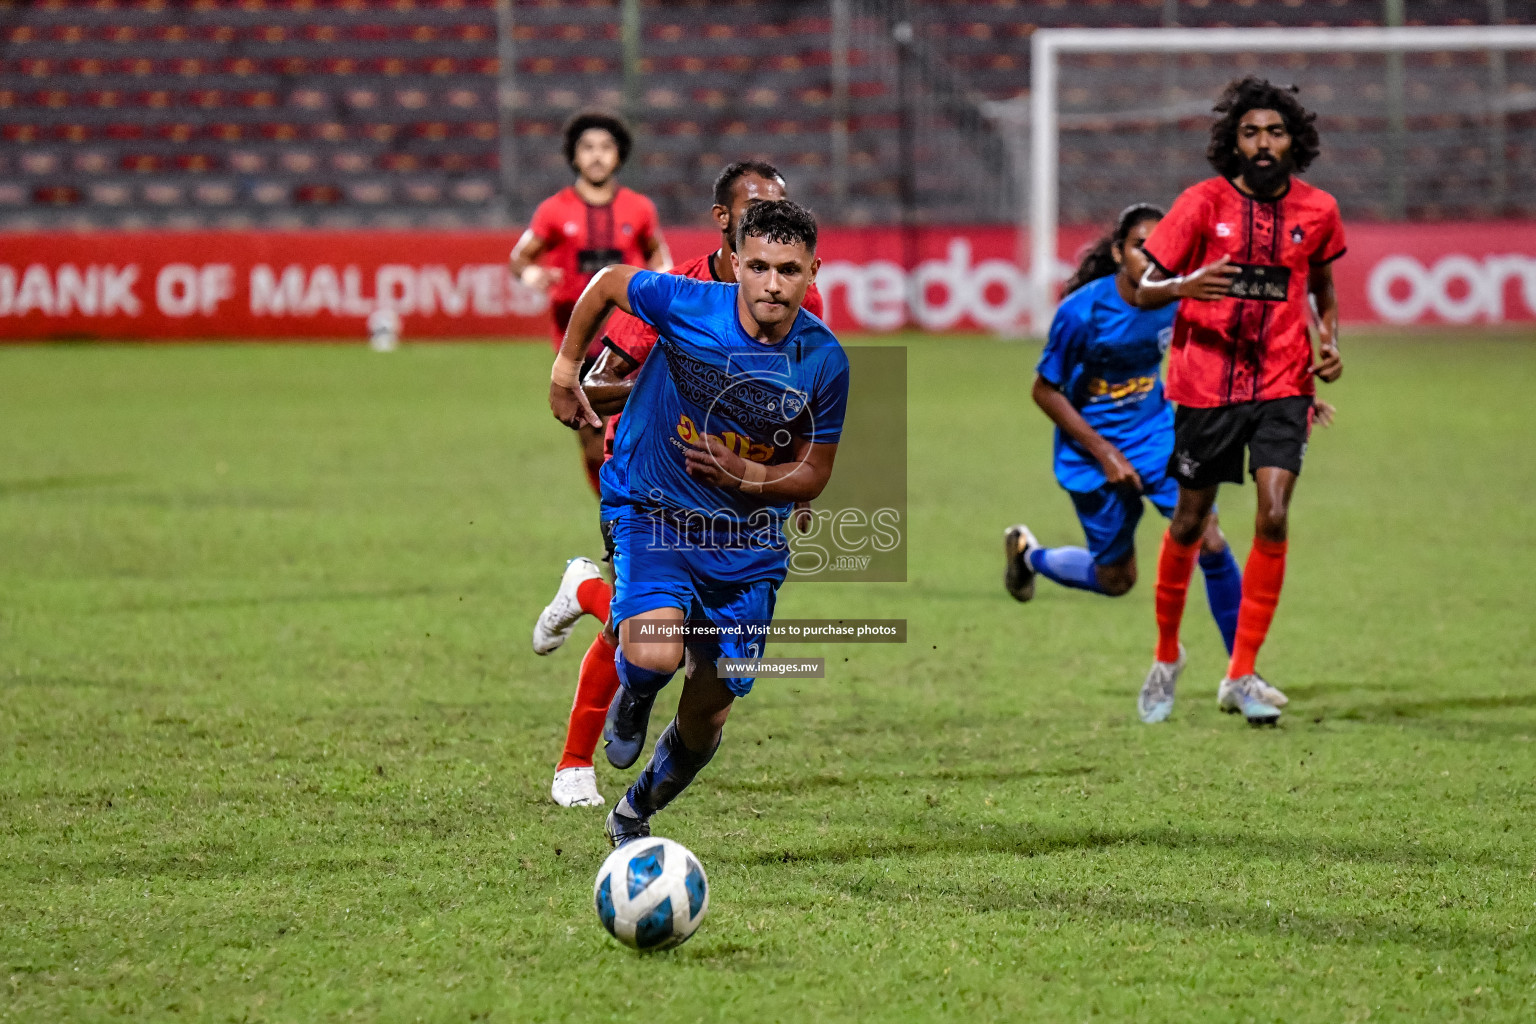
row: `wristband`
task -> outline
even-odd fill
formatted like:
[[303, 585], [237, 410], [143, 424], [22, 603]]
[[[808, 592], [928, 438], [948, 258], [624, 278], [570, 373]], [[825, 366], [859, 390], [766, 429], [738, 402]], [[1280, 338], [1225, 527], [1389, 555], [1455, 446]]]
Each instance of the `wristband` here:
[[746, 461], [743, 468], [739, 488], [745, 494], [761, 494], [764, 489], [766, 477], [766, 468], [763, 464], [751, 461]]
[[1187, 275], [1181, 275], [1173, 277], [1168, 277], [1161, 280], [1155, 281], [1150, 278], [1154, 267], [1149, 266], [1141, 279], [1140, 286], [1149, 287], [1160, 284], [1171, 285], [1175, 292], [1183, 284], [1186, 279]]
[[579, 386], [579, 372], [580, 364], [575, 360], [567, 357], [562, 353], [557, 355], [551, 370], [551, 383], [575, 391]]

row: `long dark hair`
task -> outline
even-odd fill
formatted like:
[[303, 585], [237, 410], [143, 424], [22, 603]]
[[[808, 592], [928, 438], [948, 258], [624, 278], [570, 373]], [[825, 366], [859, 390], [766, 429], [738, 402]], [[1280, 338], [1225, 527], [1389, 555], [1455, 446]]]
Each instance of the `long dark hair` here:
[[1299, 91], [1297, 86], [1281, 87], [1253, 75], [1229, 83], [1213, 109], [1220, 117], [1212, 124], [1206, 159], [1217, 173], [1231, 180], [1241, 173], [1241, 160], [1236, 150], [1238, 125], [1244, 115], [1255, 109], [1274, 110], [1280, 114], [1291, 137], [1290, 159], [1297, 173], [1304, 172], [1320, 153], [1320, 140], [1316, 125], [1316, 114], [1306, 109], [1295, 96]]
[[1138, 203], [1128, 207], [1120, 213], [1113, 231], [1101, 237], [1083, 252], [1076, 270], [1064, 286], [1063, 295], [1069, 294], [1096, 279], [1115, 274], [1120, 269], [1120, 263], [1114, 259], [1114, 253], [1121, 249], [1130, 233], [1139, 224], [1148, 220], [1161, 220], [1165, 212], [1152, 204]]

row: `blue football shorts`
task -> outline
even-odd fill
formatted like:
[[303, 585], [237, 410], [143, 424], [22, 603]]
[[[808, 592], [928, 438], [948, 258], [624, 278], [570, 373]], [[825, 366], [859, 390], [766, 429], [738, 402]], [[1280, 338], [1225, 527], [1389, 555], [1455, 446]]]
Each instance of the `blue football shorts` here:
[[1090, 492], [1069, 492], [1084, 532], [1088, 549], [1096, 565], [1115, 565], [1121, 563], [1134, 552], [1136, 530], [1144, 510], [1144, 501], [1149, 501], [1165, 517], [1171, 517], [1178, 499], [1178, 483], [1170, 476], [1160, 473], [1154, 478], [1142, 477], [1144, 491], [1139, 493], [1106, 485]]
[[[782, 574], [764, 579], [764, 567], [783, 562], [787, 553], [733, 550], [728, 547], [690, 544], [672, 524], [638, 510], [628, 510], [607, 522], [614, 544], [615, 591], [611, 603], [611, 621], [615, 632], [628, 617], [662, 608], [680, 608], [692, 624], [708, 623], [724, 631], [716, 640], [688, 640], [687, 648], [696, 658], [762, 659]], [[721, 678], [735, 696], [746, 696], [753, 688], [754, 678]]]

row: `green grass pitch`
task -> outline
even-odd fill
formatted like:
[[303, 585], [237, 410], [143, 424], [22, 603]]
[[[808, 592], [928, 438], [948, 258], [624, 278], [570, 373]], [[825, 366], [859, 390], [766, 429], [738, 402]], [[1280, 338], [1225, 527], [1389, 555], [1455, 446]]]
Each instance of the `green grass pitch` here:
[[[640, 958], [610, 940], [592, 912], [591, 883], [606, 850], [599, 813], [554, 808], [547, 790], [589, 621], [566, 650], [536, 659], [527, 635], [567, 556], [600, 549], [573, 441], [546, 413], [546, 346], [413, 346], [385, 358], [358, 347], [28, 347], [0, 351], [0, 1020], [716, 1021], [1528, 1021], [1536, 1019], [1536, 680], [1532, 680], [1536, 510], [1536, 350], [1529, 337], [1377, 338], [1349, 343], [1336, 427], [1315, 437], [1296, 503], [1287, 588], [1260, 667], [1294, 698], [1281, 729], [1257, 732], [1215, 710], [1220, 644], [1196, 583], [1185, 630], [1192, 658], [1171, 723], [1138, 725], [1133, 700], [1152, 648], [1150, 567], [1161, 525], [1142, 524], [1143, 583], [1119, 601], [1042, 586], [1033, 605], [1018, 606], [1001, 589], [1000, 533], [1022, 518], [1049, 544], [1079, 541], [1069, 503], [1050, 480], [1047, 424], [1027, 399], [1035, 345], [905, 338], [910, 347], [910, 583], [785, 588], [780, 615], [908, 618], [906, 646], [827, 646], [828, 679], [767, 682], [737, 708], [718, 759], [656, 827], [696, 851], [711, 875], [713, 911], [694, 940], [672, 953]], [[1220, 507], [1240, 559], [1249, 546], [1252, 490], [1228, 489]], [[621, 773], [598, 769], [610, 799]]]

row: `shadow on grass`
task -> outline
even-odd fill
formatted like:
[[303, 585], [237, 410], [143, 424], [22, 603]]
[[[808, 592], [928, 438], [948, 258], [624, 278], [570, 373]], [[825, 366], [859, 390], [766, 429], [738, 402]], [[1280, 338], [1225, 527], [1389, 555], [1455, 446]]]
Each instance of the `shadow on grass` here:
[[1325, 700], [1309, 712], [1317, 719], [1338, 722], [1354, 722], [1369, 726], [1394, 726], [1460, 734], [1457, 738], [1501, 743], [1512, 737], [1525, 737], [1536, 731], [1536, 716], [1518, 712], [1536, 708], [1536, 694], [1491, 696], [1463, 696], [1424, 700], [1391, 701], [1347, 706], [1330, 706]]
[[72, 689], [99, 688], [119, 688], [123, 685], [120, 680], [95, 679], [73, 676], [34, 674], [17, 674], [0, 677], [0, 689], [22, 688], [26, 687]]
[[133, 475], [124, 473], [106, 474], [55, 475], [25, 479], [0, 481], [0, 499], [21, 495], [110, 486], [134, 480]]
[[1527, 868], [1517, 860], [1507, 862], [1492, 854], [1430, 847], [1348, 841], [1331, 838], [1266, 836], [1262, 834], [1206, 831], [1168, 827], [1132, 829], [1085, 826], [1045, 830], [1026, 825], [993, 824], [981, 829], [972, 824], [951, 821], [942, 825], [904, 826], [904, 830], [885, 837], [828, 843], [822, 846], [762, 851], [742, 850], [736, 861], [750, 866], [783, 863], [838, 864], [873, 860], [885, 857], [966, 856], [1001, 854], [1027, 858], [1074, 851], [1126, 847], [1153, 847], [1164, 850], [1225, 852], [1247, 860], [1361, 862], [1416, 865], [1475, 864], [1524, 872]]
[[1490, 696], [1465, 696], [1426, 700], [1385, 702], [1381, 704], [1349, 709], [1370, 720], [1429, 717], [1443, 712], [1466, 711], [1503, 710], [1517, 708], [1536, 708], [1536, 693], [1525, 694]]
[[[947, 870], [932, 874], [930, 883], [891, 880], [886, 874], [859, 879], [846, 889], [852, 895], [910, 908], [914, 900], [934, 900], [972, 912], [1061, 913], [1080, 919], [1109, 919], [1200, 931], [1238, 931], [1261, 935], [1293, 935], [1311, 943], [1398, 944], [1414, 947], [1451, 950], [1512, 948], [1529, 942], [1524, 931], [1427, 922], [1421, 909], [1375, 914], [1299, 912], [1280, 906], [1251, 907], [1213, 900], [1170, 900], [1105, 891], [1083, 892], [1029, 888], [1029, 882], [991, 875], [969, 881], [962, 872]], [[1026, 858], [1080, 850], [1124, 846], [1153, 846], [1176, 850], [1202, 848], [1229, 851], [1242, 857], [1307, 862], [1311, 867], [1317, 860], [1446, 863], [1455, 860], [1449, 853], [1314, 840], [1267, 840], [1260, 837], [1161, 829], [1135, 831], [1087, 828], [1048, 833], [1002, 828], [982, 831], [957, 827], [947, 832], [830, 846], [815, 850], [761, 852], [739, 858], [740, 863], [762, 866], [805, 863], [810, 866], [932, 855], [1010, 854]], [[1459, 862], [1497, 863], [1488, 855], [1472, 855]], [[1522, 864], [1498, 864], [1503, 868], [1524, 873]], [[1219, 879], [1213, 879], [1214, 891], [1220, 892]]]
[[[1069, 915], [1076, 920], [1128, 922], [1155, 927], [1172, 927], [1189, 932], [1237, 932], [1266, 937], [1292, 937], [1317, 945], [1346, 944], [1380, 947], [1389, 944], [1414, 948], [1480, 954], [1523, 947], [1528, 941], [1521, 931], [1426, 921], [1417, 910], [1394, 913], [1333, 913], [1289, 910], [1266, 906], [1244, 906], [1228, 902], [1160, 899], [1118, 894], [1049, 891], [981, 893], [971, 905], [977, 910], [1016, 913], [1043, 912]], [[902, 893], [882, 894], [875, 885], [867, 896], [889, 902], [908, 902]], [[946, 902], [957, 897], [945, 894]]]
[[894, 784], [918, 784], [935, 781], [952, 782], [974, 781], [1004, 783], [1028, 778], [1073, 777], [1088, 775], [1095, 770], [1094, 766], [1070, 766], [1061, 768], [1033, 769], [998, 767], [960, 768], [938, 767], [928, 770], [905, 770], [901, 776], [894, 776], [889, 773], [838, 775], [829, 773], [806, 774], [760, 779], [721, 779], [717, 784], [718, 789], [728, 792], [746, 793], [801, 794], [824, 789], [854, 788], [863, 785], [890, 786]]

